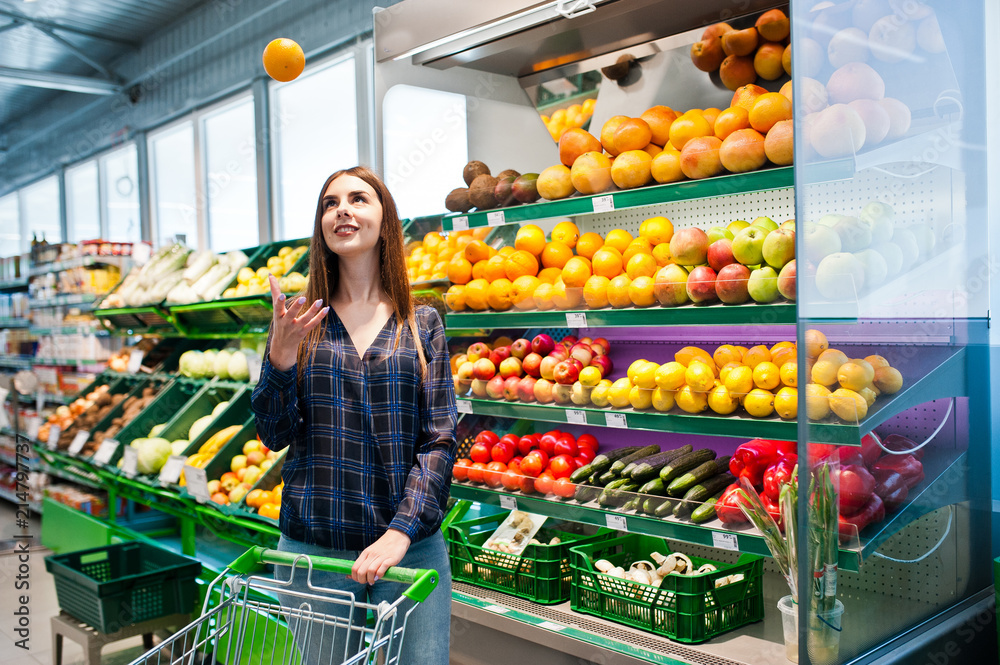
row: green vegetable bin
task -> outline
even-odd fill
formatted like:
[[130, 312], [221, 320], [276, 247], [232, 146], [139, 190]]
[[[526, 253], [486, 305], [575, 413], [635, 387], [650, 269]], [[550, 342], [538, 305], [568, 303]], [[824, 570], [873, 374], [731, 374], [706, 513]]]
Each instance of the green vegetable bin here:
[[113, 633], [130, 624], [151, 620], [177, 613], [190, 613], [196, 609], [198, 594], [197, 578], [201, 571], [201, 562], [143, 542], [130, 542], [45, 557], [46, 570], [53, 575], [60, 609], [104, 633]]
[[[265, 293], [235, 298], [224, 299], [217, 302], [228, 304], [228, 314], [238, 321], [255, 329], [265, 329], [271, 322], [273, 315], [271, 304], [271, 295], [269, 291]], [[294, 240], [279, 241], [262, 245], [251, 257], [248, 266], [255, 271], [262, 267], [266, 267], [268, 258], [276, 255], [284, 247], [308, 246], [310, 238], [303, 238]], [[289, 272], [298, 272], [306, 276], [308, 275], [309, 257], [307, 250], [294, 264]], [[238, 283], [235, 278], [229, 286], [234, 288]]]
[[[535, 536], [542, 544], [529, 545], [519, 556], [484, 547], [485, 543], [507, 517], [507, 512], [449, 524], [444, 531], [448, 543], [453, 579], [478, 586], [497, 590], [541, 604], [555, 604], [569, 600], [573, 575], [569, 559], [571, 546], [603, 540], [613, 535], [612, 531], [604, 529], [590, 536], [566, 531], [572, 525], [562, 524], [541, 528]], [[547, 545], [554, 537], [558, 537], [561, 542]]]
[[[649, 536], [630, 534], [620, 537], [570, 548], [573, 573], [571, 604], [573, 610], [632, 626], [684, 643], [700, 643], [741, 626], [763, 620], [763, 559], [754, 555], [742, 554], [736, 564], [728, 564], [693, 556], [689, 557], [696, 569], [707, 563], [716, 566], [716, 571], [693, 575], [670, 574], [663, 578], [660, 587], [638, 583], [598, 572], [593, 562], [603, 559], [626, 569], [636, 561], [649, 560], [652, 551], [667, 555], [672, 552], [665, 540]], [[742, 575], [743, 579], [715, 588], [715, 580], [732, 575]]]

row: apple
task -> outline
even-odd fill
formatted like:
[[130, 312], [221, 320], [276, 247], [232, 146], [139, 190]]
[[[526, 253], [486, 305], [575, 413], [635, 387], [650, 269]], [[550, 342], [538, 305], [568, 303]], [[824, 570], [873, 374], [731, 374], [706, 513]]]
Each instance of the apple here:
[[519, 399], [520, 395], [519, 390], [520, 376], [514, 376], [512, 375], [503, 380], [502, 389], [502, 396], [508, 401], [515, 401]]
[[501, 399], [504, 395], [504, 383], [505, 379], [498, 374], [488, 380], [486, 387], [487, 396], [491, 399]]
[[233, 488], [228, 494], [228, 498], [231, 503], [238, 503], [246, 494], [248, 490], [241, 484]]
[[243, 467], [236, 470], [236, 476], [238, 480], [242, 482], [246, 474], [246, 472], [249, 467]]
[[732, 263], [737, 263], [732, 251], [732, 241], [727, 238], [722, 238], [712, 243], [708, 249], [707, 258], [709, 266], [715, 271], [719, 271], [725, 266]]
[[867, 248], [872, 243], [872, 233], [869, 225], [858, 218], [845, 215], [826, 215], [818, 222], [822, 225], [830, 227], [841, 237], [841, 252], [856, 252]]
[[499, 368], [502, 362], [511, 356], [511, 351], [509, 346], [498, 346], [490, 352], [489, 358], [495, 367]]
[[825, 257], [817, 267], [815, 279], [818, 291], [827, 299], [836, 301], [849, 300], [854, 300], [864, 287], [865, 269], [860, 260], [852, 254], [847, 252], [839, 252]]
[[475, 362], [482, 358], [488, 358], [490, 353], [489, 347], [483, 342], [475, 342], [468, 347], [467, 352], [468, 359], [473, 362]]
[[471, 383], [471, 389], [474, 396], [480, 398], [487, 398], [487, 381], [478, 379], [474, 379]]
[[553, 351], [549, 353], [546, 357], [550, 357], [556, 359], [554, 360], [561, 361], [567, 359], [569, 356], [567, 350], [561, 346], [557, 346]]
[[544, 357], [555, 349], [555, 342], [549, 335], [542, 333], [534, 337], [531, 342], [531, 351]]
[[856, 253], [855, 256], [863, 264], [865, 275], [864, 280], [865, 288], [869, 290], [873, 290], [884, 283], [888, 274], [888, 266], [882, 255], [874, 249], [867, 249]]
[[593, 340], [593, 344], [601, 346], [604, 350], [605, 355], [610, 352], [610, 344], [608, 340], [602, 337], [598, 337]]
[[592, 343], [589, 345], [591, 350], [592, 356], [597, 356], [606, 354], [605, 348], [599, 344], [595, 343]]
[[471, 361], [467, 361], [458, 366], [457, 377], [460, 381], [465, 382], [471, 381], [474, 377], [474, 369], [475, 363]]
[[561, 344], [565, 344], [568, 348], [580, 341], [578, 337], [574, 335], [570, 334], [563, 337], [560, 341]]
[[793, 259], [782, 267], [778, 275], [777, 287], [780, 295], [786, 299], [792, 301], [796, 300], [796, 294], [797, 290], [796, 283], [796, 261]]
[[536, 381], [533, 387], [534, 398], [539, 403], [545, 404], [553, 401], [553, 388], [554, 384], [548, 379], [543, 378]]
[[778, 270], [795, 257], [795, 232], [791, 230], [778, 228], [765, 236], [762, 252], [764, 262]]
[[536, 382], [535, 378], [531, 376], [524, 376], [518, 382], [518, 396], [520, 401], [528, 403], [535, 401], [534, 387]]
[[654, 295], [662, 306], [680, 305], [689, 301], [686, 287], [688, 276], [687, 270], [675, 264], [669, 264], [658, 270], [654, 277]]
[[499, 370], [499, 375], [505, 379], [511, 377], [515, 377], [520, 378], [522, 375], [522, 361], [512, 356], [505, 359], [500, 363]]
[[832, 228], [816, 223], [806, 224], [804, 240], [806, 257], [809, 261], [818, 265], [826, 256], [842, 251], [842, 243], [840, 237]]
[[556, 404], [567, 404], [572, 403], [572, 382], [568, 383], [555, 383], [552, 390], [552, 395], [553, 399]]
[[888, 241], [892, 238], [894, 230], [894, 210], [890, 205], [874, 199], [863, 207], [858, 217], [869, 226], [872, 236], [871, 240], [872, 244], [880, 244]]
[[705, 263], [709, 243], [707, 234], [698, 227], [690, 227], [675, 231], [670, 241], [670, 254], [676, 264], [683, 265], [699, 265]]
[[778, 228], [778, 224], [768, 217], [762, 216], [756, 218], [750, 225], [765, 229], [767, 231], [773, 231]]
[[249, 455], [251, 452], [259, 450], [261, 446], [261, 442], [256, 439], [251, 439], [246, 441], [243, 447], [241, 452], [245, 455]]
[[265, 454], [258, 450], [254, 450], [246, 455], [246, 466], [258, 466], [265, 458]]
[[210, 500], [215, 503], [222, 505], [229, 505], [228, 493], [221, 491], [211, 495]]
[[554, 369], [554, 379], [557, 384], [566, 385], [570, 385], [578, 380], [580, 369], [570, 360], [566, 360], [558, 362]]
[[578, 371], [583, 369], [586, 366], [576, 358], [570, 357], [563, 361], [571, 364], [576, 367]]
[[686, 283], [687, 294], [691, 301], [696, 303], [713, 301], [717, 298], [715, 283], [717, 276], [717, 272], [708, 266], [699, 266], [692, 270]]
[[903, 255], [899, 245], [892, 242], [887, 242], [872, 246], [872, 249], [881, 254], [886, 263], [887, 269], [887, 278], [892, 278], [899, 274], [902, 267]]
[[916, 238], [910, 229], [906, 228], [900, 228], [895, 230], [891, 243], [895, 244], [900, 248], [902, 256], [902, 271], [906, 272], [915, 265], [919, 256], [919, 248]]
[[537, 379], [541, 376], [540, 367], [543, 358], [538, 354], [530, 351], [521, 362], [521, 368], [524, 373]]
[[759, 226], [751, 225], [739, 232], [732, 242], [732, 251], [735, 259], [740, 263], [747, 266], [758, 265], [763, 262], [763, 245], [768, 231]]
[[608, 377], [611, 373], [613, 369], [613, 364], [609, 356], [605, 354], [606, 355], [596, 356], [591, 360], [590, 366], [597, 367], [600, 371], [602, 377]]
[[262, 474], [267, 472], [273, 465], [273, 461], [269, 459], [265, 459], [260, 465], [259, 467], [261, 470]]
[[589, 345], [593, 343], [593, 339], [588, 336], [584, 336], [584, 337], [579, 338], [578, 343], [583, 343]]
[[718, 273], [715, 284], [716, 294], [721, 301], [727, 304], [741, 304], [747, 302], [750, 298], [747, 285], [751, 273], [750, 269], [739, 263], [732, 263], [722, 268]]
[[593, 387], [591, 386], [584, 386], [580, 381], [576, 381], [572, 386], [570, 398], [572, 403], [576, 405], [583, 406], [590, 404], [590, 397]]
[[496, 368], [493, 362], [488, 359], [490, 358], [481, 357], [474, 363], [473, 372], [474, 378], [486, 381], [490, 380], [496, 373]]
[[221, 481], [218, 479], [214, 479], [207, 482], [207, 489], [210, 495], [220, 492], [221, 486]]
[[754, 301], [760, 303], [770, 303], [777, 299], [778, 295], [777, 280], [778, 275], [772, 266], [764, 266], [751, 272], [747, 285], [748, 292]]
[[731, 239], [735, 239], [735, 235], [745, 228], [751, 225], [744, 220], [734, 220], [727, 225], [726, 229], [732, 234]]
[[796, 227], [794, 219], [790, 219], [785, 221], [779, 225], [779, 229], [787, 229], [795, 231]]
[[584, 366], [589, 365], [593, 357], [593, 353], [591, 347], [587, 344], [578, 342], [571, 347], [569, 356], [577, 360]]
[[719, 240], [724, 239], [732, 240], [734, 236], [733, 232], [724, 227], [718, 226], [714, 226], [709, 228], [706, 234], [709, 241], [709, 246]]
[[510, 351], [512, 356], [523, 360], [527, 354], [531, 352], [531, 343], [528, 339], [520, 338], [510, 344]]
[[228, 493], [230, 491], [240, 483], [235, 473], [231, 472], [225, 472], [220, 478], [220, 491]]
[[562, 360], [554, 356], [546, 356], [540, 361], [539, 372], [540, 377], [547, 380], [552, 381], [554, 380], [554, 372], [555, 368]]
[[263, 467], [253, 466], [247, 468], [242, 481], [252, 486], [253, 484], [257, 482], [264, 472]]
[[242, 454], [238, 454], [231, 459], [230, 469], [234, 473], [238, 471], [238, 470], [247, 466], [247, 456]]

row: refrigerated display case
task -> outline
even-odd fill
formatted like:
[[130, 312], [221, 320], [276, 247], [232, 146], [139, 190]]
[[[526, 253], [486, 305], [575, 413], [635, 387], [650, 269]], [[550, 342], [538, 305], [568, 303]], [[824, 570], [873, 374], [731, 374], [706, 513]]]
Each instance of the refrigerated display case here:
[[[450, 311], [444, 322], [456, 347], [490, 333], [529, 338], [540, 332], [607, 338], [619, 369], [642, 357], [663, 363], [686, 345], [797, 343], [798, 418], [646, 409], [528, 403], [459, 395], [464, 420], [495, 416], [527, 420], [537, 432], [556, 426], [573, 433], [592, 431], [610, 448], [653, 441], [668, 450], [689, 441], [727, 456], [753, 438], [795, 440], [799, 459], [809, 459], [811, 443], [858, 448], [869, 431], [881, 435], [866, 472], [886, 495], [903, 465], [916, 470], [883, 518], [865, 526], [861, 505], [843, 509], [850, 525], [838, 528], [835, 597], [844, 605], [837, 657], [810, 651], [805, 640], [788, 652], [802, 662], [902, 662], [941, 651], [940, 636], [963, 631], [950, 645], [964, 662], [997, 657], [990, 623], [983, 656], [979, 617], [991, 603], [991, 454], [987, 109], [987, 36], [997, 17], [978, 3], [950, 6], [937, 2], [699, 2], [505, 2], [456, 8], [434, 0], [410, 0], [375, 12], [376, 136], [381, 139], [401, 85], [465, 95], [460, 114], [441, 128], [466, 133], [469, 157], [499, 169], [539, 172], [560, 162], [558, 147], [541, 113], [558, 106], [558, 99], [594, 98], [588, 129], [596, 137], [607, 120], [662, 104], [677, 109], [729, 108], [733, 94], [716, 74], [696, 70], [689, 55], [705, 26], [725, 20], [736, 30], [752, 27], [763, 12], [780, 7], [791, 16], [791, 75], [756, 83], [775, 93], [790, 79], [794, 97], [794, 164], [751, 171], [442, 216], [443, 230], [535, 223], [547, 233], [568, 218], [583, 232], [636, 231], [643, 220], [664, 215], [677, 230], [763, 216], [795, 220], [796, 296], [763, 303], [635, 307]], [[575, 613], [567, 605], [541, 606], [466, 584], [455, 584], [453, 653], [458, 661], [500, 645], [513, 659], [620, 662], [787, 663], [779, 599], [790, 592], [762, 534], [751, 526], [733, 528], [717, 520], [699, 524], [580, 501], [455, 481], [452, 497], [665, 539], [693, 555], [735, 564], [740, 553], [764, 557], [764, 619], [698, 645], [682, 645], [650, 632]], [[416, 174], [442, 197], [462, 183], [462, 172]], [[799, 492], [797, 546], [807, 552], [810, 497]], [[843, 361], [874, 357], [847, 370], [880, 371], [857, 386], [837, 374]], [[834, 350], [815, 373], [818, 335]], [[807, 611], [796, 624], [801, 637], [816, 629]], [[801, 584], [798, 605], [810, 608], [813, 585]], [[814, 578], [806, 556], [797, 566], [800, 579]], [[867, 488], [862, 507], [878, 512]], [[397, 164], [382, 162], [379, 169], [390, 178]], [[803, 464], [798, 481], [810, 480]]]

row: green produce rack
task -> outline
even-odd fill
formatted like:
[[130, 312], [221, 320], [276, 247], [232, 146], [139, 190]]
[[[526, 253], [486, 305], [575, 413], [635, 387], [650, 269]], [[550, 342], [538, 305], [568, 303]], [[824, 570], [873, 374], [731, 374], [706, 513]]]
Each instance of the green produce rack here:
[[[249, 430], [254, 431], [254, 416], [247, 418], [245, 414], [240, 424], [242, 428], [220, 448], [207, 464], [201, 467], [205, 470], [207, 479], [211, 480], [220, 478], [223, 473], [230, 470], [232, 458], [240, 452], [246, 440], [244, 432]], [[192, 501], [196, 501], [195, 497], [188, 492], [185, 486], [176, 485], [176, 489], [181, 496]], [[210, 501], [208, 505], [224, 513], [226, 507]], [[191, 453], [197, 452], [200, 442], [197, 448], [193, 445], [190, 449]]]

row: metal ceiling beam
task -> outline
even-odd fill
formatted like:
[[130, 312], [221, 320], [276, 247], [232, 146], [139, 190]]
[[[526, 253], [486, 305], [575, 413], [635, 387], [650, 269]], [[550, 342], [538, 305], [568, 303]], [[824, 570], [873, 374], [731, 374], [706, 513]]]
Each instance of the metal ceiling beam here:
[[118, 80], [117, 76], [102, 64], [90, 57], [81, 49], [66, 39], [59, 35], [53, 30], [45, 26], [35, 24], [31, 26], [63, 46], [79, 59], [89, 65], [100, 73], [106, 78], [113, 81]]
[[0, 66], [0, 81], [9, 82], [36, 87], [99, 95], [112, 95], [121, 91], [120, 86], [113, 82], [100, 79], [49, 72], [45, 71], [27, 70]]
[[95, 32], [61, 24], [43, 19], [35, 18], [8, 8], [0, 7], [0, 16], [14, 19], [37, 26], [41, 26], [51, 29], [87, 37], [128, 46], [134, 48], [140, 47], [140, 42], [132, 40], [109, 36]]
[[0, 33], [4, 32], [11, 29], [24, 25], [23, 21], [16, 19], [10, 20], [10, 22], [0, 26]]

